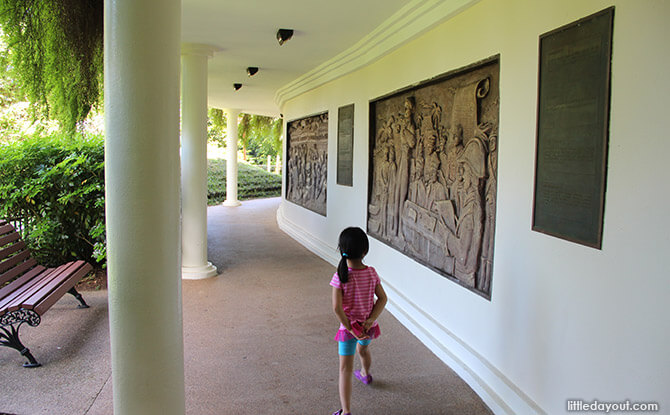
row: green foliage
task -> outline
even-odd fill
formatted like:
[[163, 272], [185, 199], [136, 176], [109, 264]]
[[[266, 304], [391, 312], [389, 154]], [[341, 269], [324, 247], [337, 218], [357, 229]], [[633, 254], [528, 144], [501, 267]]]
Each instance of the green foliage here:
[[220, 109], [214, 108], [210, 108], [208, 111], [208, 142], [212, 142], [217, 143], [219, 147], [225, 147], [226, 132], [227, 124], [227, 120], [224, 111]]
[[253, 134], [256, 132], [252, 128], [252, 122], [251, 122], [253, 115], [244, 113], [242, 115], [238, 125], [238, 136], [239, 142], [242, 146], [243, 152], [243, 160], [247, 160], [247, 150]]
[[282, 146], [281, 137], [283, 125], [283, 120], [280, 118], [274, 118], [265, 116], [248, 114], [244, 113], [241, 117], [238, 127], [238, 134], [240, 143], [243, 148], [244, 159], [247, 160], [247, 152], [254, 156], [259, 156], [262, 158], [268, 155], [275, 155], [281, 152]]
[[2, 34], [10, 52], [11, 71], [21, 86], [22, 90], [33, 105], [35, 119], [38, 115], [56, 118], [71, 136], [80, 122], [85, 120], [92, 108], [96, 107], [100, 101], [103, 65], [103, 0], [0, 0], [0, 23]]
[[0, 33], [0, 132], [0, 142], [21, 139], [24, 135], [42, 131], [48, 128], [48, 123], [39, 122], [35, 122], [30, 115], [29, 106], [24, 95], [20, 89], [19, 83], [14, 79], [9, 51]]
[[[268, 155], [273, 156], [281, 154], [282, 148], [282, 141], [283, 119], [251, 114], [243, 113], [240, 116], [238, 126], [238, 139], [242, 149], [244, 160], [260, 164], [265, 164]], [[221, 147], [225, 147], [227, 121], [225, 114], [221, 109], [211, 108], [208, 111], [208, 141], [216, 143]]]
[[0, 106], [5, 107], [13, 104], [19, 101], [24, 100], [17, 83], [11, 74], [11, 66], [9, 53], [5, 42], [0, 35]]
[[267, 150], [267, 154], [272, 155], [278, 155], [282, 153], [282, 144], [283, 122], [283, 118], [275, 118], [272, 123], [269, 138], [266, 142], [269, 147]]
[[102, 136], [84, 137], [77, 135], [73, 137], [56, 136], [41, 138], [34, 138], [0, 144], [0, 218], [20, 218], [25, 228], [25, 239], [38, 261], [49, 266], [75, 259], [104, 261], [106, 255], [105, 242], [104, 191], [104, 142]]
[[[270, 173], [260, 168], [242, 163], [238, 163], [238, 199], [244, 200], [267, 197], [276, 197], [281, 196], [282, 179], [280, 175]], [[211, 205], [222, 203], [226, 197], [226, 161], [221, 159], [208, 160], [208, 204]]]

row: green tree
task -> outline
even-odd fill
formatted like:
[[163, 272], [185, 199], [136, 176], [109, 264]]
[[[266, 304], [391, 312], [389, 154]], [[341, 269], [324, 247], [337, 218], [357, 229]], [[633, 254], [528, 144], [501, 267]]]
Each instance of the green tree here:
[[281, 152], [281, 136], [283, 123], [281, 118], [274, 118], [266, 116], [248, 114], [243, 113], [238, 128], [238, 136], [243, 148], [243, 159], [247, 161], [247, 150], [251, 149], [254, 154], [263, 156], [270, 155], [275, 155]]
[[208, 141], [210, 142], [217, 143], [221, 147], [225, 147], [226, 132], [227, 124], [227, 119], [225, 114], [223, 110], [216, 108], [210, 108], [208, 111]]
[[0, 23], [3, 37], [11, 52], [10, 58], [13, 75], [32, 104], [34, 117], [43, 116], [56, 119], [67, 132], [73, 133], [79, 124], [85, 120], [92, 108], [98, 107], [101, 97], [103, 62], [103, 0], [0, 0]]
[[239, 122], [238, 127], [238, 134], [239, 142], [242, 146], [243, 150], [243, 160], [247, 161], [247, 149], [251, 140], [252, 136], [256, 135], [255, 126], [253, 122], [252, 124], [252, 120], [255, 116], [247, 113], [243, 113]]
[[36, 119], [31, 116], [30, 105], [20, 87], [19, 82], [15, 79], [11, 56], [11, 52], [8, 48], [4, 40], [0, 28], [0, 132], [0, 143], [18, 140], [23, 140], [36, 134], [48, 134], [57, 130], [57, 122], [41, 119]]
[[275, 156], [281, 154], [282, 150], [283, 118], [275, 118], [272, 123], [271, 128], [271, 133], [265, 141], [269, 147], [267, 154]]
[[2, 37], [2, 33], [0, 31], [0, 107], [4, 108], [22, 100], [23, 100], [23, 97], [17, 83], [12, 75], [9, 51]]
[[[282, 149], [282, 139], [283, 119], [245, 113], [241, 113], [239, 118], [238, 125], [238, 143], [242, 148], [244, 161], [248, 160], [249, 156], [254, 156], [265, 157], [268, 155], [275, 156], [281, 153]], [[221, 109], [213, 108], [208, 109], [208, 141], [216, 143], [221, 147], [225, 147], [227, 121], [225, 113]]]

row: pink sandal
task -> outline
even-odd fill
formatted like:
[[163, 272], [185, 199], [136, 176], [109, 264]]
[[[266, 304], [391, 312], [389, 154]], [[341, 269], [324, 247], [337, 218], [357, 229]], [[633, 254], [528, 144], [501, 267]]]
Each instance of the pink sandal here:
[[367, 385], [371, 383], [372, 381], [373, 380], [371, 375], [363, 376], [361, 375], [360, 370], [356, 370], [354, 373], [355, 377], [363, 383]]

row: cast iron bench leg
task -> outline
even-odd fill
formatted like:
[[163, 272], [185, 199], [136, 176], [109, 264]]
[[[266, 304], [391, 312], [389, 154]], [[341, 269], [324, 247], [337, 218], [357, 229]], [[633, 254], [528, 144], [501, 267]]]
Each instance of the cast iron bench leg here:
[[28, 362], [23, 363], [23, 367], [30, 368], [39, 367], [41, 366], [32, 355], [28, 348], [25, 347], [20, 340], [19, 335], [19, 329], [22, 323], [21, 321], [16, 328], [12, 325], [8, 326], [10, 328], [4, 327], [0, 327], [0, 345], [3, 346], [12, 348], [20, 352], [20, 354], [27, 358]]
[[76, 291], [77, 290], [73, 287], [67, 292], [73, 295], [80, 303], [81, 304], [77, 307], [80, 308], [89, 308], [89, 307], [84, 300], [80, 293]]

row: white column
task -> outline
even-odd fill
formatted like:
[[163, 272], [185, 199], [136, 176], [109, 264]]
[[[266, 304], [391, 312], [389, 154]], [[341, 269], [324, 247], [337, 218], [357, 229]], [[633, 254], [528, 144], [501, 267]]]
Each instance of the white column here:
[[217, 269], [207, 259], [207, 61], [216, 49], [208, 45], [189, 44], [182, 47], [182, 145], [181, 150], [182, 188], [182, 279], [202, 279], [217, 275]]
[[231, 109], [224, 109], [227, 117], [227, 162], [226, 185], [226, 199], [223, 204], [225, 206], [229, 206], [233, 207], [242, 204], [237, 200], [238, 170], [237, 154], [238, 150], [238, 122], [239, 110]]
[[105, 154], [107, 243], [109, 288], [108, 293], [114, 414], [185, 414], [185, 405], [181, 283], [181, 272], [179, 128], [179, 91], [181, 0], [164, 0], [157, 8], [155, 0], [105, 0], [104, 20]]

